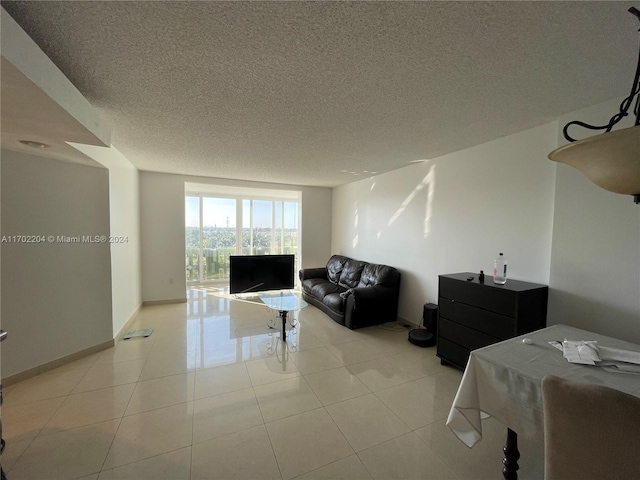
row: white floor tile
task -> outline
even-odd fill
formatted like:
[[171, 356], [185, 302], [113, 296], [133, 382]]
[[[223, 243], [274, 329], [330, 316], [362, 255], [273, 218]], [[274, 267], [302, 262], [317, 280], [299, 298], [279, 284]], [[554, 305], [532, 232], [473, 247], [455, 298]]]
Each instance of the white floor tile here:
[[301, 374], [292, 359], [286, 354], [284, 358], [278, 357], [270, 357], [246, 362], [246, 366], [253, 386], [258, 386], [280, 381], [301, 376]]
[[359, 379], [344, 367], [335, 369], [306, 375], [305, 378], [323, 405], [328, 405], [371, 393], [371, 392]]
[[284, 480], [287, 480], [329, 464], [353, 454], [353, 450], [324, 408], [314, 410], [265, 424]]
[[199, 399], [194, 402], [194, 415], [193, 444], [216, 438], [264, 424], [263, 417], [253, 388], [245, 389]]
[[291, 354], [291, 357], [301, 373], [305, 375], [312, 373], [329, 370], [343, 366], [343, 365], [325, 346], [317, 348], [299, 351]]
[[411, 381], [411, 377], [402, 370], [397, 368], [390, 361], [390, 357], [386, 357], [351, 365], [345, 367], [372, 391], [380, 390]]
[[177, 350], [171, 352], [151, 353], [147, 358], [138, 380], [146, 380], [195, 371], [197, 364], [197, 360], [198, 356], [197, 351]]
[[374, 479], [387, 480], [395, 479], [402, 480], [414, 479], [437, 480], [459, 480], [458, 475], [414, 433], [411, 432], [370, 448], [357, 454]]
[[196, 371], [195, 384], [195, 398], [197, 399], [219, 394], [226, 393], [251, 387], [251, 382], [247, 368], [245, 363], [214, 367], [207, 369], [200, 369]]
[[321, 404], [317, 397], [302, 376], [287, 380], [254, 387], [256, 397], [265, 422], [269, 422], [314, 409], [321, 407]]
[[103, 468], [107, 469], [116, 467], [148, 458], [174, 450], [189, 446], [192, 440], [193, 414], [193, 402], [182, 404], [124, 417], [122, 421], [104, 464]]
[[7, 474], [7, 478], [24, 479], [71, 479], [99, 472], [115, 435], [120, 419], [75, 429], [62, 431], [54, 434], [37, 437], [26, 450]]
[[327, 406], [326, 409], [356, 452], [367, 448], [408, 432], [409, 427], [379, 399], [373, 394], [364, 396]]
[[194, 400], [195, 388], [195, 372], [193, 372], [163, 377], [137, 382], [127, 407], [125, 415], [129, 415], [149, 411], [155, 409], [187, 402]]
[[12, 445], [16, 442], [25, 440], [29, 442], [35, 438], [67, 397], [57, 397], [55, 398], [42, 400], [9, 406], [6, 405], [2, 407], [2, 416], [3, 438]]
[[118, 386], [76, 394], [69, 395], [51, 418], [41, 433], [42, 435], [75, 428], [114, 419], [118, 419], [122, 417], [136, 384], [127, 384]]
[[137, 382], [146, 360], [134, 360], [126, 361], [110, 364], [95, 364], [73, 389], [72, 393], [78, 393]]
[[98, 480], [190, 480], [191, 462], [191, 446], [185, 448], [159, 455], [143, 460], [109, 470], [104, 470], [98, 475]]
[[149, 354], [154, 340], [152, 337], [134, 337], [130, 339], [118, 341], [115, 346], [100, 353], [96, 362], [97, 364], [110, 363], [115, 363], [123, 361], [138, 360], [146, 358]]
[[[140, 479], [346, 479], [407, 479], [420, 478], [478, 480], [499, 477], [505, 428], [491, 418], [485, 421], [484, 439], [471, 450], [465, 446], [445, 427], [445, 419], [463, 374], [459, 370], [441, 366], [433, 348], [421, 349], [407, 342], [407, 331], [391, 324], [350, 331], [311, 305], [297, 313], [297, 328], [289, 331], [287, 343], [279, 341], [280, 331], [266, 327], [272, 315], [261, 303], [224, 298], [216, 287], [201, 287], [187, 290], [188, 303], [142, 307], [129, 328], [155, 328], [151, 337], [117, 341], [116, 346], [6, 388], [2, 418], [7, 445], [1, 460], [10, 480], [37, 480], [61, 478], [81, 480]], [[519, 475], [522, 480], [541, 479], [543, 466], [542, 445], [519, 438], [521, 454]]]
[[381, 399], [398, 417], [413, 430], [417, 429], [437, 421], [446, 419], [450, 410], [452, 402], [446, 399], [429, 395], [425, 392], [425, 389], [415, 382], [411, 382], [375, 392], [377, 397]]
[[89, 370], [87, 367], [82, 369], [58, 372], [54, 371], [31, 378], [12, 386], [4, 395], [4, 406], [20, 405], [29, 402], [69, 395]]
[[371, 480], [372, 478], [365, 467], [362, 463], [357, 455], [352, 455], [335, 462], [302, 475], [296, 478], [296, 480]]
[[264, 425], [193, 445], [192, 450], [191, 480], [232, 479], [281, 480], [280, 471]]

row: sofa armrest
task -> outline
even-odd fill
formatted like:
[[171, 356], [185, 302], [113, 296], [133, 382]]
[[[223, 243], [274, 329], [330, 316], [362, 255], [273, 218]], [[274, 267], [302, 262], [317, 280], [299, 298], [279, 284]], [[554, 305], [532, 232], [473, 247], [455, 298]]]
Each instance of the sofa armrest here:
[[371, 309], [375, 309], [377, 305], [386, 304], [391, 301], [397, 303], [398, 289], [379, 285], [366, 287], [353, 288], [345, 292], [346, 296], [353, 295], [353, 305], [355, 309], [361, 309], [366, 308]]
[[316, 268], [311, 268], [301, 269], [299, 272], [299, 279], [302, 281], [313, 278], [327, 278], [327, 271], [326, 267], [320, 267]]
[[377, 324], [396, 321], [399, 296], [399, 288], [379, 285], [366, 287], [354, 288], [345, 292], [345, 326], [351, 329]]

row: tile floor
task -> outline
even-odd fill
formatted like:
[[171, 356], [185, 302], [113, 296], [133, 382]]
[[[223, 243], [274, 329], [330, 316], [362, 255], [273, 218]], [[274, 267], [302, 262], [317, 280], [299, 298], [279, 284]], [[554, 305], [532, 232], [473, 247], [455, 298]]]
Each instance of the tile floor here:
[[[433, 348], [421, 349], [407, 342], [407, 332], [394, 324], [352, 331], [335, 323], [312, 305], [297, 313], [298, 326], [289, 332], [287, 345], [279, 341], [280, 333], [265, 326], [274, 313], [254, 302], [228, 299], [212, 288], [190, 288], [186, 304], [143, 307], [131, 328], [154, 328], [151, 337], [117, 341], [117, 346], [6, 388], [2, 417], [7, 445], [2, 461], [9, 480], [46, 479], [106, 480], [111, 479], [351, 479], [501, 479], [501, 449], [507, 429], [490, 418], [485, 423], [483, 440], [472, 449], [465, 447], [444, 424], [462, 373], [441, 365]], [[520, 439], [520, 479], [542, 478], [542, 446]]]

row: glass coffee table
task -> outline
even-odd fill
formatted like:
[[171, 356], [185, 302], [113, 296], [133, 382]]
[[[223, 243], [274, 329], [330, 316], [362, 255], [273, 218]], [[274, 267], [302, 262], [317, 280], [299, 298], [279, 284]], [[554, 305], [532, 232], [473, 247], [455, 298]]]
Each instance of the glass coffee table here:
[[282, 292], [280, 293], [260, 294], [259, 297], [262, 302], [269, 308], [278, 312], [278, 316], [282, 319], [282, 341], [286, 341], [286, 328], [287, 316], [289, 312], [297, 311], [309, 305], [295, 293], [286, 293]]

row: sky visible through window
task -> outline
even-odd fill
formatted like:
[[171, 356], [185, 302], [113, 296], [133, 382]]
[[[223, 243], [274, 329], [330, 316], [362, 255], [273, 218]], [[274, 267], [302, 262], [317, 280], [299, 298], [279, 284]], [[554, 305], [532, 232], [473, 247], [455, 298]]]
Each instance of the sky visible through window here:
[[[223, 198], [203, 197], [203, 226], [210, 226], [236, 228], [236, 200]], [[253, 202], [254, 218], [254, 227], [259, 228], [270, 228], [272, 215], [272, 201], [259, 200]], [[187, 196], [186, 198], [185, 221], [186, 227], [199, 227], [199, 197]], [[293, 202], [284, 202], [285, 216], [285, 228], [297, 228], [297, 204]], [[249, 217], [248, 212], [243, 216], [243, 228], [249, 228]], [[245, 200], [241, 203], [248, 205], [249, 201]], [[276, 212], [281, 210], [277, 207]]]

